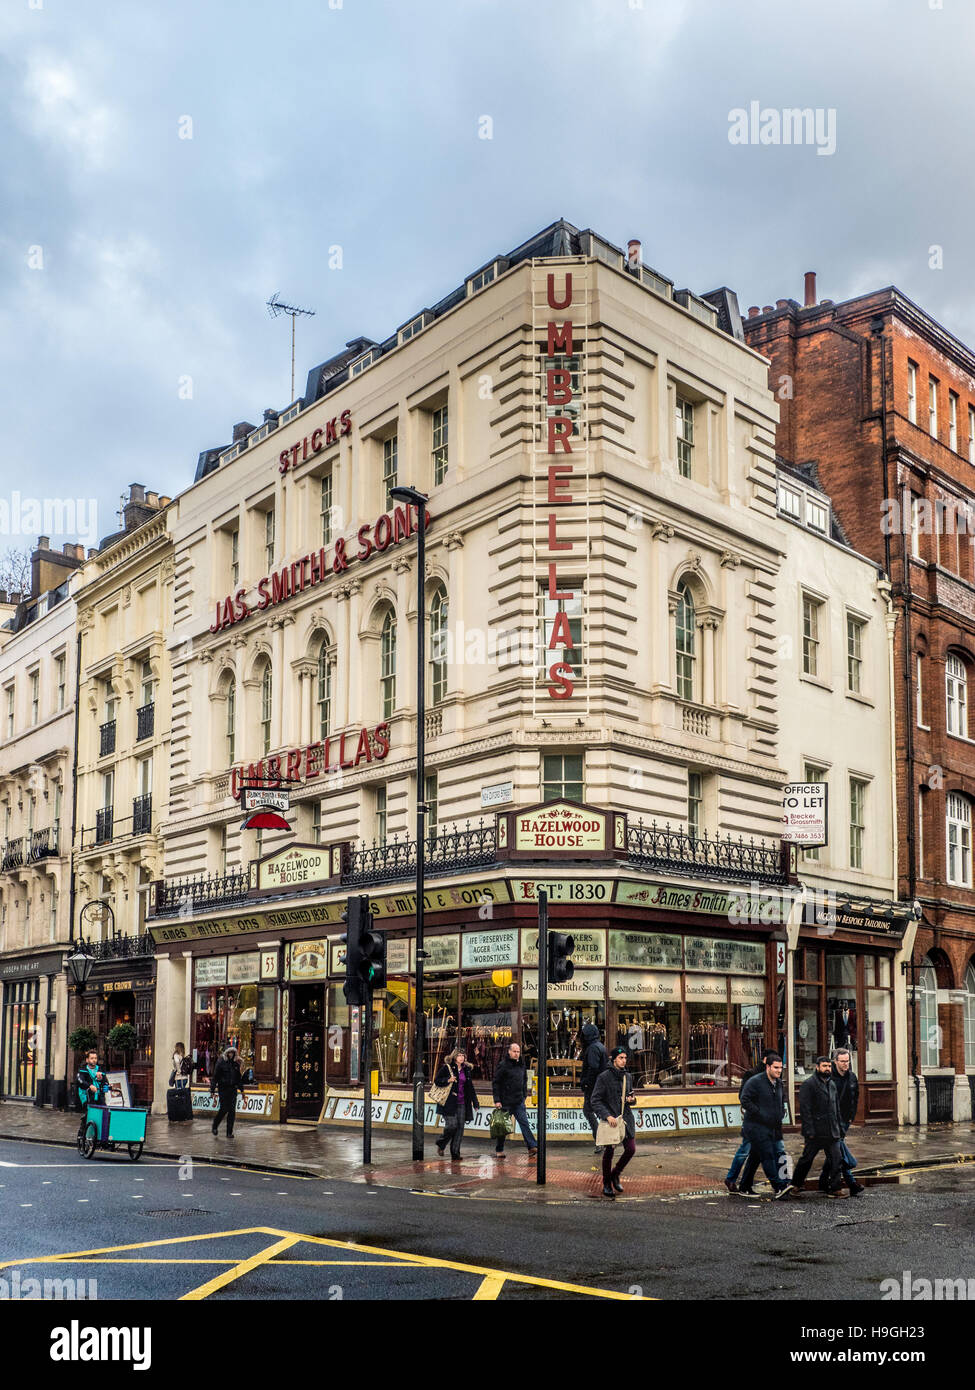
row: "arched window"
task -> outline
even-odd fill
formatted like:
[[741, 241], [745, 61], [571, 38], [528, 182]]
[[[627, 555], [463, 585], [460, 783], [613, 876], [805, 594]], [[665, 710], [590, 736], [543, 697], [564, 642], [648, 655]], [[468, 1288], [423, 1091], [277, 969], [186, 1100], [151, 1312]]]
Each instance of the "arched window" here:
[[381, 658], [380, 683], [382, 702], [382, 719], [389, 719], [394, 711], [396, 696], [396, 620], [393, 611], [389, 609], [384, 619], [381, 632]]
[[947, 733], [968, 737], [967, 710], [967, 673], [965, 664], [957, 654], [950, 654], [947, 659], [946, 672]]
[[968, 887], [972, 886], [971, 837], [971, 804], [965, 796], [956, 792], [949, 792], [946, 799], [947, 856], [947, 876], [949, 884]]
[[967, 968], [964, 979], [964, 1036], [965, 1062], [966, 1068], [975, 1068], [975, 960]]
[[318, 656], [317, 685], [317, 697], [319, 737], [323, 740], [329, 736], [331, 728], [331, 705], [332, 659], [327, 641], [322, 641]]
[[929, 957], [925, 955], [918, 974], [918, 1017], [920, 1066], [938, 1068], [940, 1056], [940, 1030], [938, 1022], [937, 995], [937, 978], [935, 968]]
[[433, 705], [437, 705], [445, 699], [447, 682], [447, 644], [448, 622], [448, 601], [446, 591], [439, 586], [432, 597], [430, 612], [430, 657], [431, 679], [431, 700]]
[[696, 651], [695, 646], [695, 606], [692, 592], [686, 581], [682, 579], [677, 585], [678, 598], [675, 623], [677, 693], [679, 698], [688, 701], [695, 700]]
[[261, 684], [261, 720], [262, 756], [268, 754], [271, 748], [272, 693], [272, 671], [269, 662], [263, 669]]
[[232, 678], [228, 685], [226, 695], [226, 737], [227, 763], [228, 767], [232, 767], [236, 758], [236, 681]]

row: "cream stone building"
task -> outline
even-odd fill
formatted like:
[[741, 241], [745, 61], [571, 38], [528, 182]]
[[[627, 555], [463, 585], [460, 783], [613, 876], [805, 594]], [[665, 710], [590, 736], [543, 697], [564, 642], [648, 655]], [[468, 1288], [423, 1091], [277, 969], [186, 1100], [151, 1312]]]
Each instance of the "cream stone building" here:
[[896, 903], [897, 843], [894, 792], [897, 768], [893, 731], [893, 647], [896, 618], [886, 577], [872, 561], [851, 549], [811, 468], [778, 467], [778, 512], [786, 529], [780, 573], [781, 611], [780, 661], [781, 691], [780, 750], [790, 784], [826, 785], [826, 843], [797, 849], [796, 870], [805, 891], [791, 922], [783, 986], [790, 1013], [791, 1062], [788, 1078], [795, 1088], [813, 1071], [815, 1055], [848, 1046], [861, 1084], [861, 1116], [868, 1121], [908, 1120], [910, 1106], [905, 963], [910, 957], [918, 925], [912, 904]]
[[5, 1099], [62, 1104], [68, 1009], [64, 960], [70, 939], [71, 859], [76, 671], [76, 599], [84, 548], [68, 543], [61, 552], [51, 550], [47, 537], [41, 537], [33, 554], [31, 593], [0, 604], [0, 873], [0, 1094]]
[[[74, 842], [76, 885], [75, 934], [90, 944], [97, 958], [82, 999], [79, 1020], [95, 1032], [102, 1055], [116, 1066], [127, 1065], [135, 1103], [151, 1100], [155, 991], [153, 947], [145, 926], [149, 885], [164, 872], [161, 828], [168, 814], [171, 683], [168, 640], [172, 627], [174, 554], [169, 529], [169, 500], [134, 483], [123, 509], [121, 531], [105, 538], [89, 556], [77, 597], [81, 676], [79, 696], [77, 752], [77, 805]], [[132, 1055], [113, 1054], [105, 1045], [114, 1024], [131, 1023], [139, 1039]]]
[[[791, 529], [779, 516], [773, 437], [777, 413], [764, 360], [745, 346], [733, 293], [692, 294], [643, 264], [637, 242], [624, 252], [590, 232], [560, 222], [490, 263], [379, 343], [361, 337], [312, 371], [303, 397], [259, 426], [237, 425], [231, 445], [201, 455], [196, 479], [169, 512], [175, 565], [169, 811], [161, 826], [166, 876], [155, 887], [149, 922], [158, 950], [156, 1090], [163, 1084], [169, 1040], [186, 1035], [205, 1083], [221, 1045], [233, 1040], [256, 1076], [255, 1115], [316, 1118], [330, 1086], [359, 1082], [358, 1011], [345, 1006], [336, 941], [346, 895], [367, 890], [388, 926], [389, 987], [376, 1002], [377, 1052], [388, 1124], [408, 1123], [403, 1096], [416, 1001], [410, 984], [414, 823], [418, 795], [427, 808], [427, 1064], [462, 1040], [485, 1078], [512, 1035], [534, 1056], [543, 1030], [565, 1100], [562, 1132], [580, 1132], [573, 1039], [585, 1021], [629, 1043], [650, 1097], [643, 1128], [722, 1128], [737, 1123], [736, 1082], [766, 1044], [786, 1039], [776, 965], [801, 889], [778, 839], [794, 741], [782, 745], [782, 636], [793, 629], [794, 596], [781, 571]], [[540, 883], [577, 936], [576, 976], [540, 1020], [530, 934]], [[427, 494], [425, 787], [416, 788], [417, 519], [389, 493], [399, 482]], [[242, 830], [238, 792], [248, 775], [287, 787], [291, 834]], [[882, 893], [888, 870], [877, 865], [870, 881]], [[488, 965], [511, 967], [501, 984]]]

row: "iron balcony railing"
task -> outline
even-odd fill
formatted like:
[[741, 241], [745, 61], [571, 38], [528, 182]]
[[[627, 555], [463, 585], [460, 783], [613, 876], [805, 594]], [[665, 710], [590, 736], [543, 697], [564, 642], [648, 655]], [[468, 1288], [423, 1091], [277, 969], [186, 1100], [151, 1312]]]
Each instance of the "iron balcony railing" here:
[[88, 948], [93, 957], [98, 960], [153, 956], [155, 948], [151, 933], [145, 932], [140, 934], [126, 935], [114, 935], [100, 942], [88, 943]]
[[246, 871], [218, 875], [203, 875], [173, 879], [155, 884], [155, 895], [150, 906], [150, 916], [176, 915], [191, 915], [218, 907], [241, 902], [246, 896], [249, 885], [249, 875]]
[[24, 853], [25, 847], [23, 838], [18, 838], [6, 842], [3, 847], [2, 856], [0, 856], [0, 871], [5, 872], [21, 868], [24, 863]]
[[154, 703], [150, 702], [137, 709], [137, 725], [136, 742], [152, 737], [154, 732]]
[[151, 812], [152, 802], [151, 794], [146, 794], [133, 798], [132, 835], [146, 834], [150, 832], [152, 816]]
[[104, 807], [96, 811], [95, 844], [102, 844], [111, 841], [113, 837], [113, 807]]
[[[618, 863], [656, 872], [728, 881], [785, 885], [790, 881], [788, 862], [779, 843], [742, 837], [693, 836], [680, 829], [642, 822], [628, 828], [627, 853]], [[495, 824], [493, 820], [441, 829], [425, 841], [425, 864], [428, 875], [452, 873], [498, 865]], [[162, 916], [202, 912], [210, 908], [244, 902], [250, 885], [247, 872], [157, 882], [150, 916]], [[382, 844], [361, 842], [348, 853], [340, 878], [342, 886], [359, 887], [409, 880], [416, 873], [416, 840], [393, 837]]]
[[687, 872], [735, 881], [783, 884], [789, 881], [788, 861], [783, 859], [782, 848], [777, 842], [769, 843], [761, 839], [727, 836], [723, 837], [693, 836], [668, 824], [661, 826], [654, 821], [645, 827], [642, 821], [628, 828], [628, 858], [631, 863], [640, 867], [668, 873]]
[[55, 825], [45, 829], [32, 832], [29, 838], [29, 862], [37, 862], [49, 857], [57, 856], [59, 851], [59, 827]]
[[99, 756], [103, 757], [114, 753], [116, 744], [116, 720], [111, 720], [101, 725], [99, 732], [100, 736], [99, 743]]

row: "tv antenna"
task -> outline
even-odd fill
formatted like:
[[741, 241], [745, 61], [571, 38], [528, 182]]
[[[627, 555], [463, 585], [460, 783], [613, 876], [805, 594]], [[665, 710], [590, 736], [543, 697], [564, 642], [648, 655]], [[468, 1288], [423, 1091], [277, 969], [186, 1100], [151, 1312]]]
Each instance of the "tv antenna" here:
[[291, 321], [291, 392], [290, 401], [295, 400], [295, 321], [298, 316], [314, 316], [315, 311], [282, 303], [276, 293], [265, 303], [271, 317], [275, 318], [282, 314], [290, 315]]

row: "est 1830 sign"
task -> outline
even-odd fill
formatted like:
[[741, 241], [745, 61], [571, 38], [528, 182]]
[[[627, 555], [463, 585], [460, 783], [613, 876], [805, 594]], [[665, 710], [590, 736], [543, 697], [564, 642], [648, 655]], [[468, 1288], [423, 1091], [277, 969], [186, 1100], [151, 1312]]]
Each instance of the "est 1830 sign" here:
[[795, 783], [785, 785], [783, 792], [783, 806], [782, 841], [808, 847], [825, 846], [828, 842], [828, 785], [824, 783]]

